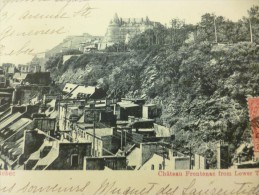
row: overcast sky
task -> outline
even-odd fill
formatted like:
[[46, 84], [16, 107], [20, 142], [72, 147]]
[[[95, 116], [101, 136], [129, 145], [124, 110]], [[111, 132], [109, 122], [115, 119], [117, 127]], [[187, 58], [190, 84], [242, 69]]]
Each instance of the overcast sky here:
[[[86, 33], [104, 36], [107, 26], [116, 12], [119, 17], [127, 18], [132, 17], [138, 18], [148, 16], [153, 21], [157, 21], [163, 24], [168, 24], [171, 18], [176, 18], [183, 19], [187, 23], [195, 23], [199, 22], [202, 15], [206, 13], [214, 13], [217, 15], [221, 15], [234, 21], [236, 21], [247, 15], [247, 10], [254, 5], [259, 5], [258, 0], [171, 0], [163, 1], [153, 0], [131, 1], [127, 0], [113, 1], [108, 0], [102, 1], [70, 0], [78, 2], [69, 3], [65, 2], [55, 2], [55, 0], [48, 0], [48, 2], [37, 2], [34, 0], [34, 2], [26, 3], [11, 3], [6, 5], [0, 12], [0, 54], [0, 64], [6, 62], [11, 62], [16, 64], [28, 62], [32, 57], [32, 53], [42, 52], [52, 48], [63, 40], [67, 35], [79, 35]], [[49, 15], [62, 17], [66, 18], [46, 19]], [[44, 35], [35, 35], [35, 31], [39, 31], [43, 32], [44, 29]], [[83, 15], [88, 7], [92, 8], [88, 14]], [[34, 18], [29, 17], [29, 15], [34, 15]], [[43, 16], [43, 20], [38, 18]]]

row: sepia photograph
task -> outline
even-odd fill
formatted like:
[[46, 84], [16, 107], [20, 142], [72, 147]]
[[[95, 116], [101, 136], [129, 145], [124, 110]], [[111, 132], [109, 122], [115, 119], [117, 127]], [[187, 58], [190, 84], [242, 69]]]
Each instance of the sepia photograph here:
[[[22, 174], [43, 175], [48, 184], [55, 176], [45, 178], [46, 174], [57, 175], [61, 182], [63, 173], [65, 178], [77, 178], [68, 175], [79, 174], [81, 178], [88, 174], [98, 179], [98, 175], [117, 174], [135, 183], [146, 174], [169, 182], [171, 178], [190, 181], [181, 193], [180, 187], [160, 190], [155, 189], [158, 184], [151, 183], [141, 191], [119, 190], [105, 180], [94, 194], [259, 194], [259, 4], [257, 0], [218, 1], [208, 0], [183, 1], [177, 0], [166, 1], [128, 0], [115, 1], [83, 0], [1, 0], [0, 6], [0, 194], [30, 193], [89, 194], [84, 190], [93, 184], [67, 188], [30, 186], [32, 182], [25, 185], [2, 185], [3, 180], [22, 180]], [[220, 176], [226, 181], [233, 177], [250, 179], [250, 183], [242, 183], [232, 191], [206, 191], [190, 190], [195, 184], [195, 177], [212, 178], [218, 182]], [[133, 176], [140, 178], [134, 182]]]

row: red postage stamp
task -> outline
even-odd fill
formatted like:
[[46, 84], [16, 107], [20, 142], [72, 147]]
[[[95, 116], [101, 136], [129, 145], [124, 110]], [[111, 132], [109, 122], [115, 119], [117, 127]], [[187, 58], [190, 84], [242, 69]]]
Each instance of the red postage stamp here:
[[252, 135], [254, 146], [254, 154], [255, 158], [259, 158], [259, 97], [254, 97], [256, 98], [249, 98], [247, 99], [248, 103], [249, 114], [252, 131]]

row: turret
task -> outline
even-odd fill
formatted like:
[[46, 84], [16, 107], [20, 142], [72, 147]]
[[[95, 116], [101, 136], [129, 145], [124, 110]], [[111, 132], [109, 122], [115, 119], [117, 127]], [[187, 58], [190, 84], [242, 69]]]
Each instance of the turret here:
[[119, 24], [119, 20], [120, 21], [118, 16], [117, 13], [115, 13], [113, 21], [114, 23]]

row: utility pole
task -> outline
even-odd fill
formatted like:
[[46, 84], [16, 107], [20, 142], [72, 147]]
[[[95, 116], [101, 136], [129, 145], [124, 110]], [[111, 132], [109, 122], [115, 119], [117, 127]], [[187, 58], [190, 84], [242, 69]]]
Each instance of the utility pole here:
[[171, 23], [171, 29], [170, 34], [171, 42], [171, 46], [173, 43], [173, 29], [174, 31], [174, 36], [175, 34], [175, 27], [174, 20], [172, 20]]
[[90, 104], [90, 109], [89, 110], [93, 111], [93, 143], [92, 141], [93, 147], [92, 156], [96, 157], [94, 156], [96, 156], [95, 153], [95, 143], [96, 131], [95, 127], [96, 129], [95, 119], [96, 121], [95, 111], [98, 109], [95, 109], [95, 102], [94, 104]]
[[127, 140], [127, 136], [126, 138], [127, 132], [125, 129], [125, 148], [126, 146], [127, 142], [126, 144]]
[[189, 167], [190, 171], [192, 168], [191, 164], [192, 164], [191, 156], [192, 152], [192, 149], [190, 144], [189, 149], [190, 163]]
[[[96, 121], [94, 120], [98, 119], [98, 115], [97, 116], [96, 118], [96, 110], [97, 111], [101, 112], [102, 111], [106, 111], [107, 109], [108, 108], [102, 109], [95, 108], [96, 101], [94, 99], [94, 103], [90, 103], [90, 107], [88, 111], [92, 111], [92, 112], [89, 113], [91, 116], [93, 111], [93, 146], [92, 156], [96, 156], [95, 149], [95, 145], [96, 129]], [[97, 113], [98, 114], [98, 112]]]
[[107, 109], [100, 109], [96, 108], [98, 109], [95, 108], [95, 102], [96, 104], [95, 100], [93, 104], [90, 104], [90, 109], [88, 110], [93, 112], [93, 149], [92, 154], [95, 158], [96, 154], [95, 149], [95, 144], [96, 140], [95, 142], [96, 136], [96, 111], [104, 111]]
[[67, 108], [68, 104], [66, 103], [64, 104], [65, 110], [65, 114], [64, 118], [65, 116], [64, 124], [65, 122], [64, 127], [65, 132], [66, 130], [67, 125], [66, 127], [67, 121]]
[[123, 150], [122, 146], [123, 144], [123, 130], [121, 128], [121, 150]]
[[248, 18], [250, 31], [250, 42], [253, 43], [253, 40], [252, 27], [250, 18]]
[[163, 165], [162, 166], [164, 171], [165, 169], [165, 146], [163, 144], [162, 148], [163, 146]]
[[95, 111], [94, 109], [94, 113], [93, 124], [93, 155], [95, 158], [95, 138], [96, 134], [95, 129]]
[[214, 16], [214, 27], [215, 39], [215, 43], [219, 42], [218, 41], [217, 38], [217, 34], [216, 21], [215, 14]]
[[164, 142], [164, 140], [161, 142], [157, 142], [157, 145], [163, 147], [158, 149], [160, 150], [157, 151], [158, 152], [159, 151], [159, 153], [162, 153], [163, 160], [162, 163], [162, 170], [165, 170], [165, 163], [166, 155], [165, 157], [166, 153], [167, 155], [166, 146], [168, 147], [168, 144]]

